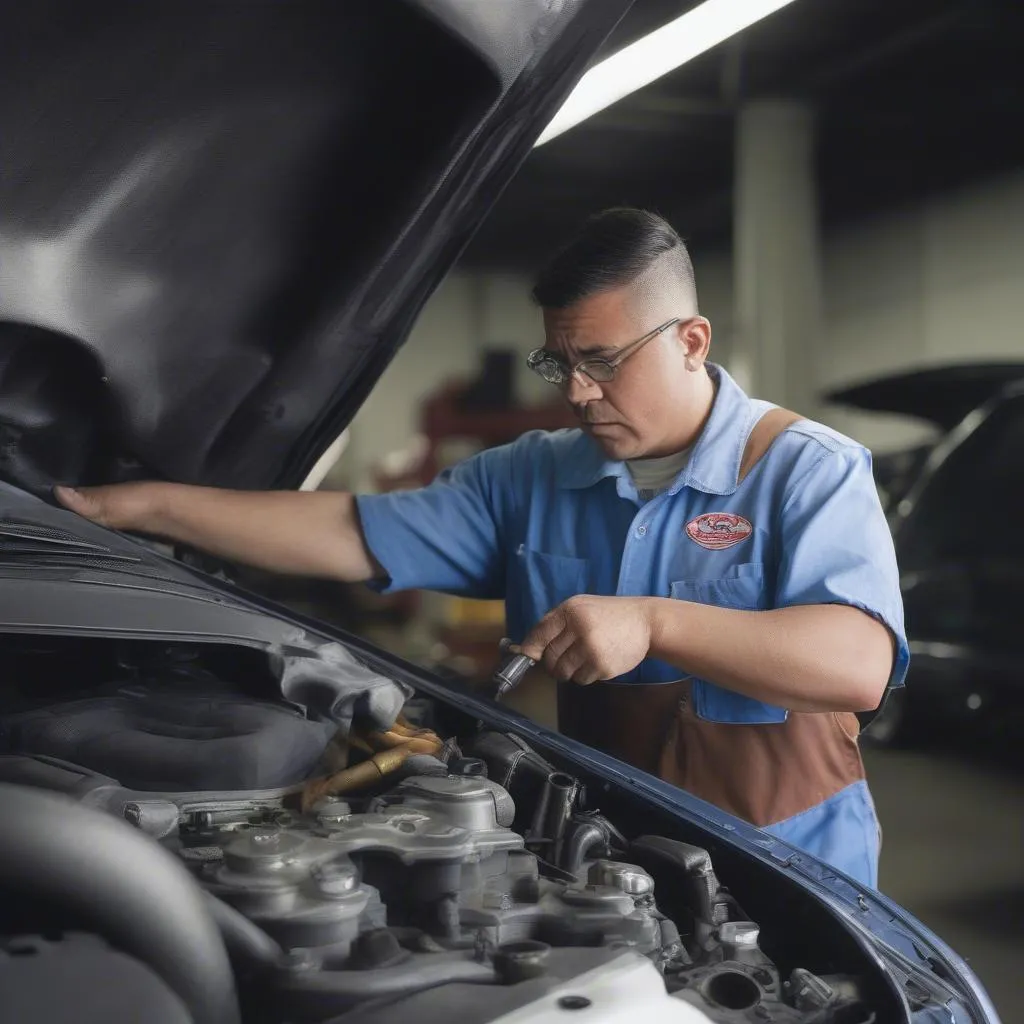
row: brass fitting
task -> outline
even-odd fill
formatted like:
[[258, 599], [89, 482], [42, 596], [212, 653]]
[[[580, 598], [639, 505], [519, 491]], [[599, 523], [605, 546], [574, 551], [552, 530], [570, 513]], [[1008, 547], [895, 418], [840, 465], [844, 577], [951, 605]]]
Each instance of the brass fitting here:
[[362, 737], [352, 736], [352, 745], [376, 750], [369, 759], [324, 778], [309, 780], [303, 789], [301, 803], [303, 812], [308, 813], [314, 804], [323, 797], [343, 794], [372, 785], [385, 776], [395, 771], [413, 754], [440, 754], [444, 742], [432, 731], [424, 729], [413, 729], [401, 722], [402, 728], [409, 730], [409, 734], [401, 735], [393, 729], [386, 732], [371, 732]]

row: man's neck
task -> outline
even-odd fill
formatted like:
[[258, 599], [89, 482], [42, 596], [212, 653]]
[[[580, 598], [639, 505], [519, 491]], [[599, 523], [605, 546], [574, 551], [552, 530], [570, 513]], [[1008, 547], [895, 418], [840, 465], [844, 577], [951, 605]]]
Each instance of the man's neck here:
[[626, 465], [637, 491], [638, 495], [644, 502], [649, 501], [662, 492], [670, 489], [686, 468], [691, 452], [687, 449], [664, 457], [627, 460]]
[[641, 457], [645, 460], [650, 459], [669, 458], [681, 452], [686, 452], [691, 449], [703, 432], [711, 415], [718, 389], [718, 378], [705, 369], [702, 373], [702, 379], [695, 391], [697, 396], [692, 409], [692, 415], [687, 417], [687, 422], [675, 437], [671, 438], [650, 452]]

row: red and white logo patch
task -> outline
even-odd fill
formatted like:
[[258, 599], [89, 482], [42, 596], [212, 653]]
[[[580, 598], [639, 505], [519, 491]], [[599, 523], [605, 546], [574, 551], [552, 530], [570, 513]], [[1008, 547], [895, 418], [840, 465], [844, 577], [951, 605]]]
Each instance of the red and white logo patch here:
[[700, 515], [685, 525], [685, 532], [691, 539], [708, 550], [719, 550], [728, 548], [737, 544], [748, 538], [752, 532], [752, 525], [746, 518], [730, 513], [716, 512]]

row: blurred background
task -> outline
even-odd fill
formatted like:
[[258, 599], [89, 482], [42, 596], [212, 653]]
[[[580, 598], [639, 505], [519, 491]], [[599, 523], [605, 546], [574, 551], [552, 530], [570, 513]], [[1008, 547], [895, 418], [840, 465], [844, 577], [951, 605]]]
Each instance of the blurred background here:
[[[1024, 568], [1024, 74], [1019, 55], [1024, 32], [1024, 4], [984, 0], [797, 0], [774, 14], [536, 148], [420, 319], [413, 335], [308, 486], [377, 491], [418, 485], [466, 455], [529, 430], [570, 423], [555, 394], [523, 365], [526, 352], [542, 342], [540, 316], [528, 298], [532, 272], [585, 215], [611, 205], [647, 206], [668, 218], [690, 243], [702, 311], [713, 323], [712, 355], [752, 393], [823, 420], [869, 446], [899, 554], [913, 660], [907, 693], [887, 705], [864, 748], [885, 834], [880, 887], [949, 941], [977, 970], [1007, 1021], [1024, 1020], [1024, 998], [1016, 975], [1024, 944]], [[420, 594], [379, 597], [362, 588], [269, 581], [283, 599], [366, 634], [465, 687], [488, 679], [503, 631], [502, 605]], [[605, 57], [696, 6], [680, 0], [638, 0], [605, 47]], [[514, 695], [521, 711], [555, 725], [549, 692], [535, 686]]]

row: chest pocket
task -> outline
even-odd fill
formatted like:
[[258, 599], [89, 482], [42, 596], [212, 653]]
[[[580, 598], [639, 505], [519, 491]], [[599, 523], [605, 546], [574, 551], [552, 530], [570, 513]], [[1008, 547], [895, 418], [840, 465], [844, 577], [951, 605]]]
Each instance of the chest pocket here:
[[[670, 593], [672, 598], [738, 610], [764, 610], [767, 605], [765, 591], [764, 568], [761, 564], [747, 563], [734, 566], [722, 578], [708, 579], [689, 579], [671, 583]], [[694, 678], [692, 682], [693, 713], [704, 720], [728, 724], [764, 724], [784, 722], [788, 713], [785, 709], [730, 691], [706, 680]]]
[[522, 618], [523, 625], [527, 630], [548, 612], [572, 596], [586, 592], [589, 564], [587, 560], [568, 556], [554, 555], [529, 549], [521, 545], [516, 552], [514, 559], [514, 590]]

